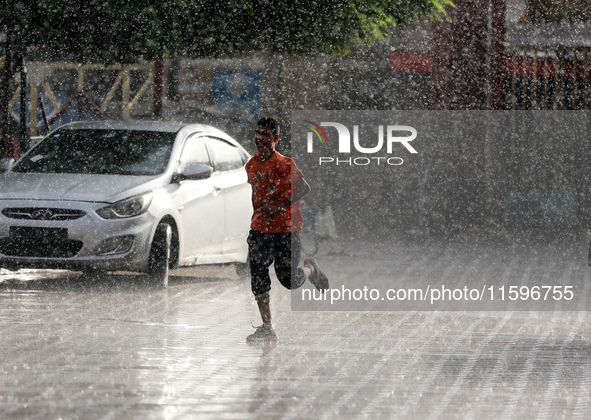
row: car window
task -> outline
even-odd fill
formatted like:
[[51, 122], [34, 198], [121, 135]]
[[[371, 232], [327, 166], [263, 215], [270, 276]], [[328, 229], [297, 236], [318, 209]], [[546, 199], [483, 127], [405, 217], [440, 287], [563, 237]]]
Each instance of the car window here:
[[186, 141], [181, 154], [180, 163], [180, 170], [183, 171], [187, 165], [192, 164], [203, 164], [212, 166], [207, 149], [204, 138], [202, 137], [193, 136]]
[[96, 130], [65, 130], [57, 131], [46, 138], [26, 156], [13, 167], [13, 172], [64, 173], [91, 174], [134, 175], [155, 175], [164, 172], [168, 164], [176, 134], [156, 132], [102, 129]]
[[216, 169], [219, 171], [226, 171], [238, 169], [244, 166], [244, 162], [243, 155], [239, 148], [225, 141], [213, 138], [208, 138], [208, 144], [212, 152], [216, 165]]

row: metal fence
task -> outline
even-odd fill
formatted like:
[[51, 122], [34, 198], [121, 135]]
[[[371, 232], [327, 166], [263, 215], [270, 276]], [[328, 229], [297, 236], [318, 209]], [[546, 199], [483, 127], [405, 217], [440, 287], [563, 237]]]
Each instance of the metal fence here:
[[584, 48], [561, 48], [559, 49], [520, 49], [509, 51], [506, 60], [505, 97], [505, 109], [512, 110], [578, 110], [591, 109], [591, 50]]

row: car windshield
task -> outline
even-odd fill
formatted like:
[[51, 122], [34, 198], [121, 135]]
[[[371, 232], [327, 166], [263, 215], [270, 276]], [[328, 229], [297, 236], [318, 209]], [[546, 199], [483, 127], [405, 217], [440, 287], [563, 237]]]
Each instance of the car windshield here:
[[45, 139], [17, 164], [13, 168], [13, 172], [60, 173], [99, 174], [128, 175], [156, 175], [164, 172], [168, 163], [176, 133], [114, 130], [67, 130], [57, 131]]

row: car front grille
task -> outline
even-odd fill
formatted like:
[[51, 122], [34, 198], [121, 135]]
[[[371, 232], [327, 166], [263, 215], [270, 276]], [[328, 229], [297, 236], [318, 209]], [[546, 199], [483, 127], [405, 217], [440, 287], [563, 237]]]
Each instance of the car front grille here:
[[81, 210], [51, 208], [29, 207], [24, 207], [22, 208], [6, 208], [1, 212], [5, 217], [22, 220], [48, 220], [55, 221], [74, 220], [83, 217], [86, 213]]

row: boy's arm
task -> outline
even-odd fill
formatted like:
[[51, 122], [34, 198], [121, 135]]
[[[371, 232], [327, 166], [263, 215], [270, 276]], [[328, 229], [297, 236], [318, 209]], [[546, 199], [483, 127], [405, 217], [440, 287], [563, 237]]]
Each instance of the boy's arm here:
[[270, 219], [282, 211], [288, 208], [292, 204], [297, 202], [307, 195], [311, 190], [309, 185], [303, 177], [298, 180], [292, 186], [291, 194], [282, 200], [276, 203], [269, 203], [264, 206], [260, 209], [261, 215], [266, 219]]

